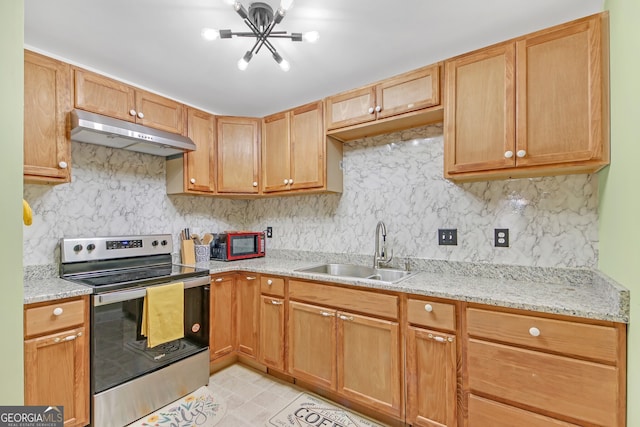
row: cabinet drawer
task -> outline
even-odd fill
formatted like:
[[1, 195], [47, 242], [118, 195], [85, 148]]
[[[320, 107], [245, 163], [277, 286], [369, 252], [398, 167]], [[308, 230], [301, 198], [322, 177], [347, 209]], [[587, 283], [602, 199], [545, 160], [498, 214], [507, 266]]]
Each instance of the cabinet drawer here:
[[85, 305], [84, 300], [74, 300], [34, 307], [25, 307], [25, 336], [31, 336], [83, 324], [85, 315]]
[[283, 278], [267, 276], [261, 276], [261, 293], [283, 297], [284, 297], [284, 280]]
[[434, 302], [427, 300], [409, 299], [407, 305], [408, 312], [407, 314], [409, 323], [412, 324], [440, 329], [451, 331], [455, 331], [456, 326], [455, 311], [455, 306], [451, 304]]
[[350, 289], [316, 283], [291, 280], [289, 282], [289, 295], [291, 299], [301, 300], [310, 302], [320, 305], [325, 305], [387, 318], [398, 319], [398, 298], [397, 296]]
[[621, 398], [618, 389], [618, 368], [606, 365], [499, 344], [470, 339], [467, 348], [467, 354], [469, 386], [472, 392], [477, 392], [548, 412], [560, 416], [565, 416], [602, 426], [618, 426], [620, 422], [617, 418], [619, 413], [618, 403]]
[[502, 427], [524, 426], [531, 427], [548, 427], [552, 426], [561, 427], [578, 427], [577, 425], [561, 421], [538, 414], [496, 402], [476, 396], [470, 394], [468, 404], [468, 417], [469, 425], [473, 426]]
[[470, 307], [467, 311], [467, 327], [469, 336], [486, 338], [490, 340], [511, 343], [525, 346], [614, 363], [618, 357], [618, 329], [609, 327], [523, 315], [489, 311]]

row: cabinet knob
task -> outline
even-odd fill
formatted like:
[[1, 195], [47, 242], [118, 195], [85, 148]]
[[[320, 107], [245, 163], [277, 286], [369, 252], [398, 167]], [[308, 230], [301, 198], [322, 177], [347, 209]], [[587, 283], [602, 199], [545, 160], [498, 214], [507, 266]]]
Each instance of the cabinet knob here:
[[526, 156], [526, 154], [527, 154], [525, 150], [518, 150], [516, 154], [518, 158], [522, 158]]
[[56, 307], [53, 311], [53, 315], [58, 316], [59, 316], [63, 313], [63, 309], [60, 307]]
[[288, 179], [284, 179], [284, 181], [283, 181], [285, 185], [289, 183], [289, 180]]
[[142, 112], [138, 112], [137, 115], [138, 118], [142, 119], [144, 118], [144, 114]]
[[253, 187], [257, 187], [258, 185], [259, 184], [255, 181], [252, 183]]
[[539, 329], [535, 327], [531, 327], [529, 330], [530, 335], [534, 337], [538, 337], [540, 334], [541, 333]]
[[375, 108], [371, 107], [368, 109], [368, 113], [371, 114], [373, 114], [375, 110], [373, 109]]
[[196, 183], [196, 179], [195, 178], [191, 178], [190, 180], [191, 184], [195, 184]]
[[289, 179], [289, 184], [293, 184], [294, 180], [293, 182], [293, 179]]
[[136, 116], [136, 111], [133, 109], [132, 108], [129, 112], [130, 115], [132, 116]]
[[270, 279], [268, 279], [266, 283], [268, 284], [266, 285], [272, 285], [273, 281]]
[[380, 112], [382, 109], [380, 105], [379, 105], [375, 107], [375, 111], [378, 112]]
[[433, 310], [433, 308], [431, 304], [425, 304], [424, 308], [426, 312], [432, 312]]
[[504, 155], [505, 158], [512, 158], [514, 153], [513, 152], [513, 151], [508, 150], [510, 151], [506, 151]]
[[68, 167], [68, 163], [64, 161], [60, 161], [58, 164], [59, 168], [64, 169], [66, 169]]

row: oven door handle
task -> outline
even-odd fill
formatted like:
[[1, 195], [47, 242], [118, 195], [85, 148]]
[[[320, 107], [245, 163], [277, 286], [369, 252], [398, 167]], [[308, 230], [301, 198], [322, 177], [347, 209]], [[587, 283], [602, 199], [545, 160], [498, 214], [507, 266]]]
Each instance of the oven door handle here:
[[[93, 306], [99, 306], [105, 305], [141, 298], [143, 298], [146, 294], [147, 287], [142, 288], [132, 289], [102, 294], [93, 296]], [[210, 276], [197, 277], [199, 278], [187, 279], [182, 281], [185, 289], [208, 285], [210, 284]], [[160, 286], [170, 284], [170, 283], [155, 285]], [[176, 283], [179, 281], [171, 282], [172, 283]]]

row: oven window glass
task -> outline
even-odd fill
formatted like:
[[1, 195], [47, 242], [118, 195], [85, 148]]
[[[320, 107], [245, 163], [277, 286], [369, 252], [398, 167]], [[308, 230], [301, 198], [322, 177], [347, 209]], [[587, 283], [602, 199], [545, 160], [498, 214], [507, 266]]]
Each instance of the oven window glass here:
[[254, 234], [250, 236], [232, 236], [231, 251], [231, 255], [240, 255], [255, 254], [258, 252], [257, 245], [257, 238]]
[[200, 286], [185, 290], [184, 303], [184, 311], [185, 337], [148, 349], [146, 338], [140, 334], [142, 320], [143, 298], [139, 298], [92, 307], [91, 366], [92, 372], [92, 392], [96, 394], [163, 367], [174, 362], [202, 351], [208, 347], [209, 335], [209, 286]]

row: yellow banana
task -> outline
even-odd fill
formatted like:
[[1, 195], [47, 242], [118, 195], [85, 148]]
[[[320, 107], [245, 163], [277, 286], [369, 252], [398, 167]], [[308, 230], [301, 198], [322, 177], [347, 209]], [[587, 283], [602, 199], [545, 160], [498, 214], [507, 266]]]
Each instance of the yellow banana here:
[[33, 216], [32, 210], [27, 201], [23, 199], [23, 220], [24, 224], [28, 226], [32, 224]]

